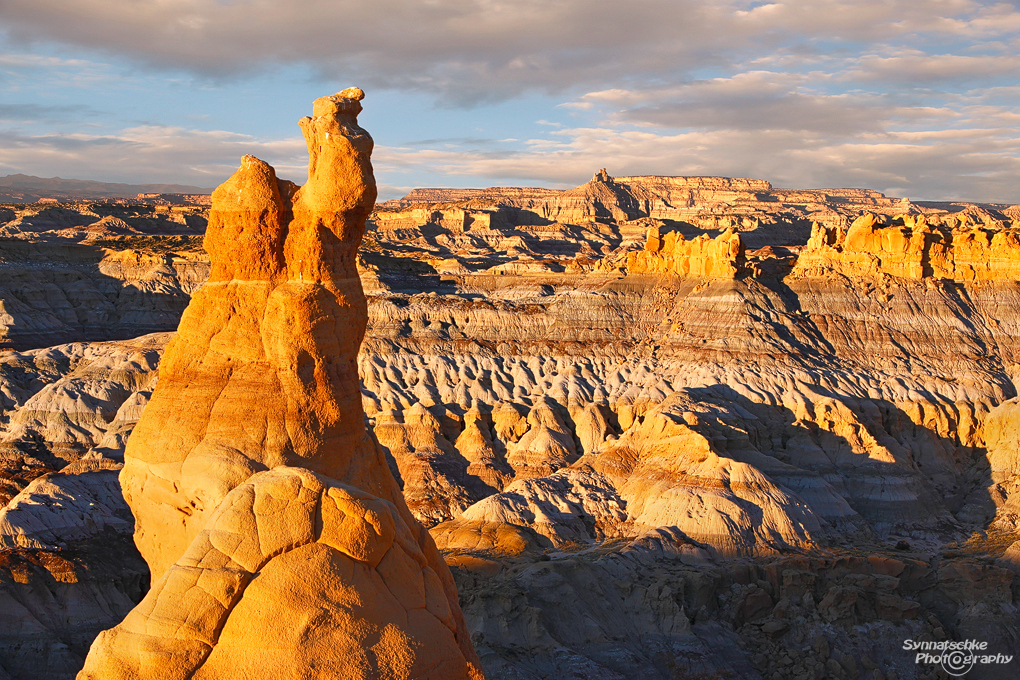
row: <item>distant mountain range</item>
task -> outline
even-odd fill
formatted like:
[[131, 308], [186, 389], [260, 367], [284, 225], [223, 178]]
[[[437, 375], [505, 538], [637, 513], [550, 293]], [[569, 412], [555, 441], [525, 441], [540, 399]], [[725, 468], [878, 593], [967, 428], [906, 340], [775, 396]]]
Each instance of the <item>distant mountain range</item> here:
[[21, 174], [14, 174], [0, 177], [0, 202], [15, 203], [31, 203], [46, 198], [62, 200], [76, 199], [95, 200], [110, 198], [132, 198], [141, 193], [160, 194], [172, 193], [177, 194], [210, 194], [212, 189], [188, 185], [172, 184], [141, 184], [109, 183], [90, 180], [66, 179], [58, 177], [44, 178]]

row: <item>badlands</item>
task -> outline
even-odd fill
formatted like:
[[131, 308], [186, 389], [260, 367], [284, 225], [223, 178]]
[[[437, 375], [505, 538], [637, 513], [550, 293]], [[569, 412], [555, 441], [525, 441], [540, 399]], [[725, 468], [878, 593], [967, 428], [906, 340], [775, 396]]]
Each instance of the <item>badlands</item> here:
[[[604, 169], [578, 188], [423, 189], [374, 206], [369, 137], [356, 123], [360, 90], [320, 99], [302, 126], [310, 147], [310, 182], [298, 188], [252, 156], [214, 193], [212, 207], [94, 202], [0, 206], [0, 599], [0, 678], [236, 677], [569, 678], [931, 679], [948, 675], [903, 649], [903, 641], [984, 640], [990, 652], [1020, 657], [1020, 205], [913, 202], [862, 189], [787, 190], [762, 180], [709, 177], [613, 177]], [[1016, 678], [1017, 660], [971, 669], [967, 678]]]

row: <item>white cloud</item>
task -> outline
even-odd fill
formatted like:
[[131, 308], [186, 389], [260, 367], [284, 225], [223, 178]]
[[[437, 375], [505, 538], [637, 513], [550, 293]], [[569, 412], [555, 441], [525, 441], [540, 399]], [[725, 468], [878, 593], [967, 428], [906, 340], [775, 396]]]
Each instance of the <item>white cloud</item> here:
[[924, 34], [945, 37], [954, 36], [986, 39], [1020, 30], [1020, 12], [1013, 4], [980, 2], [968, 0], [789, 0], [784, 2], [760, 6], [749, 12], [737, 14], [741, 21], [748, 24], [777, 28], [820, 38], [837, 38], [850, 41], [876, 41], [898, 36]]
[[740, 0], [438, 0], [422, 3], [393, 0], [305, 0], [283, 3], [272, 0], [135, 0], [127, 4], [120, 0], [4, 0], [0, 15], [7, 33], [18, 40], [51, 40], [112, 52], [156, 68], [186, 69], [214, 76], [253, 72], [278, 64], [304, 63], [373, 86], [425, 89], [463, 101], [505, 97], [534, 88], [553, 92], [579, 85], [669, 77], [764, 56], [790, 45], [828, 40], [877, 43], [904, 34], [998, 39], [1020, 29], [1020, 12], [1008, 3], [991, 4], [960, 0], [795, 0], [755, 6]]
[[895, 56], [865, 55], [858, 59], [856, 65], [840, 75], [843, 80], [859, 82], [879, 81], [902, 83], [915, 86], [926, 85], [943, 81], [970, 80], [990, 80], [997, 77], [1013, 76], [1020, 67], [1020, 55], [982, 55], [930, 54], [915, 49]]
[[809, 75], [755, 71], [725, 78], [697, 81], [675, 86], [634, 90], [618, 89], [588, 93], [580, 97], [580, 102], [599, 105], [611, 110], [610, 119], [669, 128], [790, 130], [836, 133], [875, 131], [882, 129], [885, 121], [897, 107], [892, 98], [874, 94], [825, 94], [800, 87], [811, 83]]
[[161, 126], [142, 126], [126, 129], [114, 135], [62, 134], [28, 135], [9, 130], [0, 132], [0, 175], [12, 172], [50, 176], [53, 168], [60, 168], [61, 176], [75, 178], [102, 177], [108, 181], [158, 183], [185, 183], [209, 187], [218, 185], [238, 167], [241, 155], [254, 154], [275, 166], [279, 176], [303, 183], [307, 176], [306, 146], [303, 139], [264, 140], [222, 131], [203, 131]]
[[502, 97], [533, 87], [555, 89], [608, 75], [619, 76], [640, 61], [646, 70], [673, 61], [681, 68], [697, 65], [706, 54], [721, 51], [705, 28], [726, 19], [726, 4], [702, 3], [695, 0], [646, 0], [638, 4], [603, 0], [521, 0], [509, 1], [439, 0], [425, 4], [397, 0], [307, 0], [285, 3], [270, 0], [242, 0], [226, 3], [209, 0], [136, 1], [126, 4], [119, 0], [5, 0], [0, 15], [9, 35], [23, 40], [46, 39], [114, 52], [156, 68], [182, 68], [214, 76], [255, 72], [271, 64], [304, 63], [327, 71], [353, 74], [351, 78], [369, 85], [427, 89], [463, 99]]

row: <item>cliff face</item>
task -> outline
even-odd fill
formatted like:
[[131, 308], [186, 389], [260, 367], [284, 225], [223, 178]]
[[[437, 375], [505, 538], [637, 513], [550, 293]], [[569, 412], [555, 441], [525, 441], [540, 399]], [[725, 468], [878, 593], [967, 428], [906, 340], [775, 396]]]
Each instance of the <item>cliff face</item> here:
[[792, 245], [794, 241], [780, 243], [776, 237], [792, 229], [805, 236], [812, 220], [835, 226], [846, 226], [848, 220], [866, 209], [886, 215], [919, 211], [908, 202], [888, 198], [877, 192], [860, 189], [790, 190], [774, 188], [765, 180], [718, 177], [679, 177], [655, 176], [611, 177], [604, 168], [589, 182], [570, 190], [558, 191], [533, 188], [500, 187], [481, 190], [442, 189], [416, 189], [401, 199], [390, 201], [379, 208], [399, 212], [408, 208], [424, 209], [428, 204], [441, 204], [448, 209], [459, 203], [503, 213], [505, 221], [516, 224], [611, 222], [645, 219], [682, 222], [706, 229], [724, 229], [732, 227], [745, 231], [757, 231], [763, 240], [754, 247], [769, 245]]
[[195, 294], [162, 361], [159, 385], [130, 439], [121, 476], [124, 495], [135, 516], [135, 540], [153, 575], [153, 588], [120, 625], [97, 638], [79, 678], [229, 677], [271, 672], [282, 677], [306, 678], [311, 669], [351, 677], [482, 677], [459, 610], [451, 576], [427, 533], [412, 517], [380, 451], [365, 431], [356, 360], [366, 323], [366, 307], [354, 259], [375, 196], [370, 136], [356, 124], [362, 91], [353, 89], [314, 101], [313, 116], [300, 121], [309, 149], [309, 182], [301, 188], [278, 180], [271, 166], [246, 155], [238, 171], [214, 192], [206, 245], [213, 266], [209, 281]]
[[909, 279], [931, 278], [958, 281], [1020, 281], [1020, 231], [998, 228], [988, 219], [974, 219], [973, 213], [949, 220], [929, 220], [924, 216], [902, 216], [897, 224], [882, 224], [874, 214], [867, 213], [855, 220], [847, 231], [815, 225], [806, 247], [798, 259], [795, 274], [816, 274], [827, 269], [848, 276], [874, 276], [883, 274]]
[[[380, 302], [369, 307], [373, 330], [361, 362], [370, 417], [379, 409], [399, 413], [415, 403], [424, 404], [443, 428], [436, 428], [447, 443], [459, 440], [463, 411], [494, 408], [485, 426], [498, 461], [514, 468], [516, 479], [529, 479], [540, 464], [547, 474], [620, 456], [623, 471], [599, 483], [618, 495], [644, 477], [661, 482], [671, 476], [654, 470], [695, 468], [668, 458], [687, 456], [686, 446], [658, 446], [667, 431], [682, 422], [690, 447], [697, 443], [713, 463], [671, 483], [699, 495], [715, 494], [727, 465], [766, 476], [753, 484], [767, 494], [754, 503], [796, 511], [803, 500], [830, 538], [851, 535], [866, 525], [879, 534], [934, 539], [989, 520], [994, 513], [982, 456], [984, 418], [989, 409], [1014, 394], [1016, 317], [1005, 312], [1018, 299], [1016, 286], [969, 292], [961, 309], [955, 288], [930, 290], [924, 285], [891, 285], [882, 292], [853, 284], [804, 279], [779, 292], [757, 280], [687, 280], [665, 288], [622, 279], [589, 296], [550, 294], [550, 300], [452, 307], [449, 301], [421, 298], [400, 307]], [[443, 486], [419, 487], [420, 475], [404, 475], [405, 493], [427, 493], [434, 508], [442, 498], [471, 498], [467, 453], [448, 447]], [[391, 424], [384, 442], [399, 463], [413, 451], [394, 431]], [[810, 536], [780, 522], [773, 539], [807, 546]], [[723, 546], [735, 539], [746, 552], [768, 544], [738, 532], [708, 541]], [[656, 416], [660, 403], [682, 391], [691, 401], [671, 415]], [[966, 325], [956, 314], [975, 320], [994, 314], [1000, 325]], [[641, 519], [637, 491], [628, 501], [628, 521]], [[518, 413], [496, 412], [493, 404], [518, 404]], [[625, 522], [616, 521], [599, 532], [629, 531]], [[508, 504], [516, 505], [516, 486], [503, 487]], [[644, 456], [665, 457], [667, 462], [638, 466]], [[530, 510], [512, 523], [527, 526], [524, 518], [550, 515]], [[771, 482], [785, 489], [783, 495], [764, 491]], [[557, 419], [531, 413], [550, 410], [550, 399]], [[646, 431], [653, 415], [664, 428]], [[408, 338], [401, 328], [423, 329]]]
[[652, 227], [649, 231], [644, 250], [629, 255], [627, 261], [627, 271], [636, 274], [667, 274], [680, 277], [735, 278], [745, 259], [744, 248], [739, 235], [731, 228], [714, 239], [703, 234], [690, 241], [685, 241], [683, 234], [671, 231], [662, 236], [658, 227]]
[[618, 185], [624, 193], [632, 196], [638, 212], [634, 217], [645, 216], [657, 219], [676, 219], [701, 206], [724, 203], [757, 202], [768, 199], [772, 188], [768, 181], [753, 179], [737, 179], [718, 177], [671, 177], [643, 176], [611, 178], [602, 170], [603, 180]]

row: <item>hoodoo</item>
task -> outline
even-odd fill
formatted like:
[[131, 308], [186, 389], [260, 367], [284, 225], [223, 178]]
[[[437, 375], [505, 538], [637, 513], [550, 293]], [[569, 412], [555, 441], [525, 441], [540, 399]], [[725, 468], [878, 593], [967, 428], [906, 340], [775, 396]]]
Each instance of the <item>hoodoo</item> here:
[[194, 296], [161, 363], [159, 385], [129, 441], [120, 483], [135, 517], [135, 542], [152, 571], [152, 590], [119, 626], [99, 635], [78, 678], [317, 678], [482, 678], [459, 607], [452, 577], [426, 530], [411, 515], [379, 449], [365, 429], [356, 358], [367, 324], [366, 304], [354, 259], [377, 194], [370, 161], [373, 139], [356, 123], [364, 92], [353, 88], [314, 101], [313, 115], [300, 121], [310, 154], [308, 183], [302, 187], [277, 179], [271, 165], [247, 155], [234, 175], [215, 191], [205, 245], [213, 264], [210, 279]]

